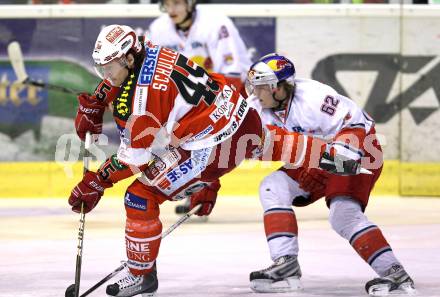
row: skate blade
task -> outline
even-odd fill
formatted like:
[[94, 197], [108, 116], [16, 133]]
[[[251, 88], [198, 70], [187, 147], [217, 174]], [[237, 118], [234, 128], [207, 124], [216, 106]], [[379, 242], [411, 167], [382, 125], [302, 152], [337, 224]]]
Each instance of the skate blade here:
[[156, 296], [156, 293], [157, 291], [150, 293], [143, 293], [137, 296], [146, 297], [152, 297]]
[[158, 291], [155, 291], [151, 293], [143, 293], [135, 296], [146, 297], [152, 297], [156, 296], [156, 292]]
[[417, 290], [410, 284], [404, 284], [400, 285], [397, 289], [390, 291], [390, 286], [386, 284], [382, 284], [384, 285], [378, 285], [372, 286], [369, 290], [368, 294], [371, 296], [413, 296], [418, 294]]
[[[156, 293], [157, 291], [150, 293], [144, 293], [133, 295], [131, 296], [144, 297], [152, 297], [156, 296]], [[116, 297], [114, 296], [113, 296], [106, 294], [106, 296], [111, 297]]]
[[302, 284], [299, 278], [292, 277], [279, 281], [268, 280], [262, 279], [252, 280], [250, 286], [253, 291], [259, 293], [275, 293], [294, 292], [303, 290]]

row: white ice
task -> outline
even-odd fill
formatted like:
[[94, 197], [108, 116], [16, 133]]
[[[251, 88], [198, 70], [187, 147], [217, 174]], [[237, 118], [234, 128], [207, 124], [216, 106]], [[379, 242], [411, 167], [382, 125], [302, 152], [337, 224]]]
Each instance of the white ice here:
[[[305, 208], [296, 208], [299, 224], [300, 252], [299, 260], [302, 268], [304, 291], [296, 294], [255, 294], [249, 288], [249, 272], [267, 267], [271, 264], [265, 239], [261, 210], [257, 197], [219, 197], [216, 208], [207, 223], [201, 223], [196, 219], [182, 225], [162, 241], [158, 262], [159, 288], [157, 297], [195, 296], [240, 296], [244, 297], [295, 296], [367, 296], [364, 289], [365, 282], [375, 277], [374, 272], [360, 259], [347, 242], [332, 231], [327, 221], [327, 209], [323, 201]], [[74, 282], [78, 225], [79, 215], [71, 212], [65, 199], [0, 199], [0, 297], [63, 296], [66, 288]], [[440, 199], [430, 198], [401, 198], [373, 197], [366, 213], [371, 220], [380, 226], [396, 254], [413, 278], [420, 296], [440, 296]], [[119, 261], [125, 259], [124, 238], [124, 212], [122, 199], [104, 197], [96, 209], [86, 216], [86, 221], [81, 282], [82, 293], [120, 265]], [[178, 219], [173, 210], [177, 203], [164, 202], [161, 216], [165, 229]], [[105, 285], [88, 296], [105, 296]]]

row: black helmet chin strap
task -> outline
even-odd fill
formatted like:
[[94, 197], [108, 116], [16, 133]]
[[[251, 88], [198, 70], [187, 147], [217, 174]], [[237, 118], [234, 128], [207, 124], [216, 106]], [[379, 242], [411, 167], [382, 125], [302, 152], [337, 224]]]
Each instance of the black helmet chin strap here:
[[286, 104], [292, 94], [287, 93], [285, 97], [281, 99], [277, 99], [275, 96], [275, 92], [273, 92], [272, 95], [272, 99], [277, 102], [278, 102], [278, 105], [273, 108], [273, 109], [277, 111], [279, 110], [283, 110], [286, 106]]
[[274, 101], [278, 102], [278, 105], [272, 109], [276, 110], [274, 111], [279, 111], [284, 109], [290, 98], [294, 96], [295, 90], [296, 85], [294, 85], [292, 90], [290, 91], [292, 92], [286, 92], [286, 96], [285, 97], [281, 99], [277, 99], [275, 96], [275, 92], [272, 93], [272, 97]]

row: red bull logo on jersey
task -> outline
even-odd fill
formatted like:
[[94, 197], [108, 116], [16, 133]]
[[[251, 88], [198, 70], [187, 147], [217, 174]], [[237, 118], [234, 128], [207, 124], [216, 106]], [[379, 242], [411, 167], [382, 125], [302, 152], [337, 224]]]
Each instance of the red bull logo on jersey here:
[[223, 56], [224, 63], [227, 65], [230, 65], [234, 63], [234, 59], [232, 54], [227, 54]]

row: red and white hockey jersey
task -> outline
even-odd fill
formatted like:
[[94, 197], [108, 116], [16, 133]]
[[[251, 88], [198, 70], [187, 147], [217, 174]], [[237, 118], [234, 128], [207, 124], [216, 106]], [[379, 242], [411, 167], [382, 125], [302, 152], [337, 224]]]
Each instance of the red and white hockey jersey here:
[[275, 111], [271, 109], [263, 109], [257, 97], [251, 96], [248, 100], [251, 106], [258, 110], [264, 124], [277, 126], [292, 132], [299, 132], [329, 140], [333, 140], [345, 132], [349, 132], [359, 137], [360, 142], [368, 134], [374, 125], [374, 121], [352, 100], [344, 96], [339, 94], [331, 87], [314, 80], [297, 78], [295, 81], [295, 88], [294, 95], [286, 106], [285, 110], [279, 111]]
[[121, 143], [117, 154], [118, 160], [131, 165], [140, 166], [149, 162], [153, 158], [154, 149], [162, 149], [170, 144], [189, 150], [201, 149], [213, 146], [226, 140], [236, 132], [249, 108], [246, 100], [228, 86], [224, 77], [215, 73], [208, 75], [205, 70], [182, 55], [173, 50], [146, 43], [146, 57], [142, 63], [128, 78], [122, 87], [105, 90], [110, 85], [103, 82], [98, 86], [96, 96], [99, 97], [99, 90], [104, 90], [107, 97], [105, 101], [111, 103], [113, 107], [113, 115], [121, 136]]
[[184, 32], [177, 30], [175, 25], [168, 14], [164, 14], [151, 23], [148, 36], [153, 43], [176, 50], [203, 67], [206, 71], [221, 73], [227, 75], [239, 75], [243, 80], [252, 62], [248, 56], [245, 45], [232, 21], [226, 16], [198, 8], [196, 9], [193, 23], [188, 32]]

